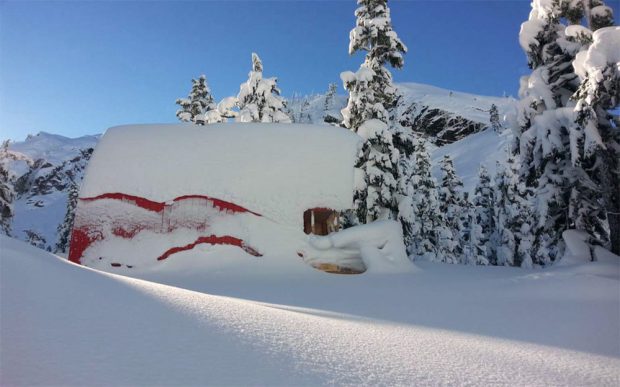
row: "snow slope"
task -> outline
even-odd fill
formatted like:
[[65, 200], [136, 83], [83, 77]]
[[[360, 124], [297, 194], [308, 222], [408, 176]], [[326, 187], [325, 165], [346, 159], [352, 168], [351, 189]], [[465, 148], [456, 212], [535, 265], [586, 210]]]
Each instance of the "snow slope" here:
[[[0, 306], [0, 385], [157, 385], [292, 384], [435, 385], [439, 384], [584, 385], [617, 385], [620, 380], [618, 257], [608, 257], [596, 263], [535, 271], [428, 264], [409, 274], [344, 276], [330, 275], [292, 264], [283, 271], [227, 248], [197, 250], [165, 263], [163, 270], [141, 273], [144, 277], [155, 277], [219, 296], [108, 274], [81, 267], [12, 239], [1, 237]], [[255, 299], [250, 301], [221, 295]]]
[[57, 240], [57, 227], [62, 221], [66, 212], [67, 192], [72, 181], [81, 182], [83, 173], [91, 153], [98, 141], [100, 135], [70, 138], [43, 132], [33, 136], [29, 136], [25, 141], [12, 143], [9, 146], [11, 157], [0, 162], [5, 164], [11, 173], [11, 178], [15, 188], [16, 198], [13, 205], [15, 214], [12, 225], [12, 236], [25, 240], [28, 240], [28, 232], [36, 234], [40, 240], [38, 244], [40, 248], [54, 248]]
[[504, 162], [507, 158], [513, 137], [510, 130], [504, 130], [501, 134], [489, 129], [487, 129], [481, 132], [470, 135], [456, 142], [440, 147], [436, 147], [432, 148], [431, 154], [433, 169], [433, 174], [437, 179], [441, 179], [440, 167], [440, 163], [444, 155], [449, 155], [453, 160], [456, 172], [463, 181], [465, 192], [473, 192], [478, 179], [478, 171], [480, 166], [484, 165], [492, 177], [495, 174], [497, 161]]
[[516, 113], [516, 105], [517, 101], [511, 97], [499, 97], [485, 96], [449, 90], [430, 85], [415, 83], [401, 83], [397, 85], [399, 90], [403, 93], [405, 102], [410, 103], [414, 103], [434, 109], [439, 109], [467, 119], [476, 122], [484, 123], [488, 125], [490, 117], [489, 110], [492, 103], [497, 106], [500, 119], [504, 118], [506, 126], [513, 118]]

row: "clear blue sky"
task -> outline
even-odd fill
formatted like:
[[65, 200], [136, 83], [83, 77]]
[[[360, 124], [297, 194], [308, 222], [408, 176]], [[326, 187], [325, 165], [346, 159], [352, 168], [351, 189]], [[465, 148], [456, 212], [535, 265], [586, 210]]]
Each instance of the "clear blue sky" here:
[[[22, 139], [29, 133], [44, 131], [73, 136], [103, 132], [107, 127], [127, 123], [175, 122], [176, 98], [186, 96], [190, 86], [190, 78], [205, 73], [216, 99], [236, 94], [251, 67], [251, 52], [257, 52], [263, 60], [265, 76], [278, 76], [283, 94], [324, 92], [329, 82], [339, 82], [339, 72], [358, 69], [362, 55], [348, 57], [348, 32], [354, 25], [355, 1], [82, 1], [0, 1], [0, 138]], [[404, 70], [393, 72], [396, 82], [420, 82], [456, 90], [489, 95], [516, 95], [519, 77], [528, 72], [525, 57], [518, 44], [519, 25], [529, 16], [529, 0], [503, 1], [390, 1], [394, 28], [409, 48]]]

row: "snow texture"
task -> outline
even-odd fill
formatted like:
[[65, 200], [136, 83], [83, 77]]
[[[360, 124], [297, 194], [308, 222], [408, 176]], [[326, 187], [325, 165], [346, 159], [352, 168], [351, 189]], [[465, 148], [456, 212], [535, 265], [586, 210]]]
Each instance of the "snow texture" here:
[[187, 251], [182, 259], [166, 262], [166, 269], [132, 273], [186, 289], [89, 270], [2, 235], [0, 327], [0, 384], [5, 385], [392, 385], [619, 385], [620, 358], [618, 257], [601, 255], [599, 262], [540, 270], [460, 266], [420, 263], [419, 269], [400, 275], [337, 276], [319, 272], [304, 265], [284, 265], [282, 261], [259, 261], [227, 249], [204, 249], [199, 253]]
[[203, 195], [231, 202], [279, 222], [300, 228], [303, 223], [303, 212], [310, 208], [325, 207], [337, 210], [349, 209], [352, 205], [354, 165], [361, 139], [356, 135], [342, 128], [321, 126], [286, 124], [238, 124], [226, 123], [202, 127], [189, 124], [121, 126], [109, 129], [102, 138], [90, 161], [80, 194], [81, 198], [94, 197], [106, 193], [123, 193], [161, 202], [169, 201], [184, 195]]
[[304, 254], [305, 261], [310, 263], [314, 261], [338, 263], [337, 261], [324, 259], [325, 252], [330, 256], [349, 256], [352, 250], [361, 258], [369, 273], [401, 273], [413, 270], [413, 265], [407, 256], [403, 242], [403, 237], [400, 223], [396, 221], [383, 220], [353, 227], [325, 236], [312, 236], [309, 241], [310, 246], [319, 251], [314, 251]]
[[593, 33], [593, 42], [589, 49], [578, 53], [573, 63], [576, 74], [583, 80], [588, 76], [598, 78], [602, 77], [603, 70], [609, 65], [615, 66], [617, 72], [620, 72], [620, 26], [601, 28]]

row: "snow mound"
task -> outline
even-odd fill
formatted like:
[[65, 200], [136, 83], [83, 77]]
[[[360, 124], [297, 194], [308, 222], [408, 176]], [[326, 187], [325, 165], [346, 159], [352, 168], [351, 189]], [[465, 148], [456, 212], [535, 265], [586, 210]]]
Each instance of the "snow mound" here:
[[402, 228], [399, 222], [393, 221], [377, 221], [372, 223], [353, 227], [325, 236], [314, 236], [309, 239], [310, 248], [316, 249], [316, 251], [311, 250], [303, 255], [306, 262], [316, 261], [321, 262], [333, 262], [337, 264], [339, 260], [331, 260], [327, 257], [349, 257], [352, 249], [354, 255], [360, 257], [369, 273], [404, 273], [412, 271], [413, 265], [407, 256], [403, 242]]
[[107, 193], [121, 193], [140, 197], [159, 202], [166, 202], [185, 195], [202, 195], [231, 202], [282, 223], [298, 227], [303, 224], [303, 211], [320, 206], [341, 211], [352, 207], [354, 164], [361, 138], [348, 130], [334, 127], [288, 124], [226, 124], [196, 126], [190, 124], [121, 126], [109, 129], [100, 141], [90, 161], [80, 194], [81, 198], [95, 197]]
[[561, 234], [566, 245], [566, 250], [559, 264], [563, 265], [588, 262], [592, 260], [591, 249], [587, 242], [591, 239], [586, 232], [578, 230], [566, 230]]
[[[75, 265], [17, 241], [2, 236], [1, 276], [0, 353], [0, 385], [257, 385], [345, 385], [482, 385], [487, 383], [521, 385], [617, 385], [620, 360], [616, 356], [608, 356], [411, 324], [387, 322], [324, 309], [260, 303], [211, 295], [99, 272]], [[338, 281], [312, 281], [316, 294], [326, 287], [335, 299], [342, 292], [349, 306], [362, 298], [368, 312], [397, 303], [401, 315], [407, 314], [403, 306], [413, 307], [420, 294], [414, 291], [414, 278], [407, 276], [408, 287], [403, 289], [397, 277], [340, 277]], [[481, 309], [462, 310], [462, 319], [449, 320], [461, 327], [475, 316], [478, 321], [506, 328], [505, 321], [492, 319], [488, 305]], [[571, 318], [564, 319], [562, 329], [544, 324], [550, 311], [564, 310], [561, 302], [547, 309], [537, 319], [536, 331], [562, 331], [573, 322]], [[433, 292], [424, 296], [433, 300], [423, 309], [412, 310], [421, 317], [438, 314], [431, 305], [446, 302]], [[301, 281], [281, 290], [277, 294], [291, 294], [297, 299], [312, 297], [312, 292], [304, 293]], [[519, 287], [539, 291], [540, 279], [524, 279]], [[459, 298], [460, 292], [453, 292], [448, 299], [471, 305], [468, 298]], [[582, 334], [597, 327], [578, 325]], [[382, 278], [389, 282], [392, 293], [387, 293]], [[494, 292], [488, 292], [485, 302], [494, 300]], [[232, 287], [243, 287], [241, 282], [232, 282]], [[609, 332], [595, 331], [610, 339]], [[555, 297], [555, 292], [545, 292], [546, 297]], [[365, 278], [375, 281], [354, 284]], [[447, 282], [434, 290], [446, 289]], [[528, 318], [521, 314], [520, 325]], [[485, 283], [477, 277], [472, 283]], [[451, 308], [444, 312], [453, 312], [461, 308]], [[510, 308], [521, 306], [511, 301]], [[230, 284], [231, 276], [222, 279]], [[331, 299], [322, 298], [324, 305]]]

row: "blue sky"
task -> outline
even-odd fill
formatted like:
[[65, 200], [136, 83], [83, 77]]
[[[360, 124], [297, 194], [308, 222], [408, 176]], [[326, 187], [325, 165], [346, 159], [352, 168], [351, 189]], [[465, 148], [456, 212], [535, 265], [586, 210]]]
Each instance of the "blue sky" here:
[[[358, 69], [362, 55], [348, 56], [348, 32], [354, 25], [355, 0], [333, 1], [0, 1], [0, 137], [21, 140], [29, 133], [45, 131], [72, 136], [102, 132], [108, 127], [126, 123], [175, 122], [175, 98], [186, 96], [191, 84], [189, 79], [205, 73], [216, 99], [236, 94], [240, 84], [246, 80], [253, 50], [262, 57], [265, 76], [277, 76], [283, 95], [324, 92], [329, 82], [339, 82], [339, 72]], [[520, 23], [528, 18], [529, 0], [503, 1], [464, 1], [390, 1], [394, 28], [409, 48], [404, 70], [392, 71], [397, 82], [420, 82], [456, 90], [489, 95], [516, 95], [519, 77], [528, 72], [525, 58], [517, 39]]]

